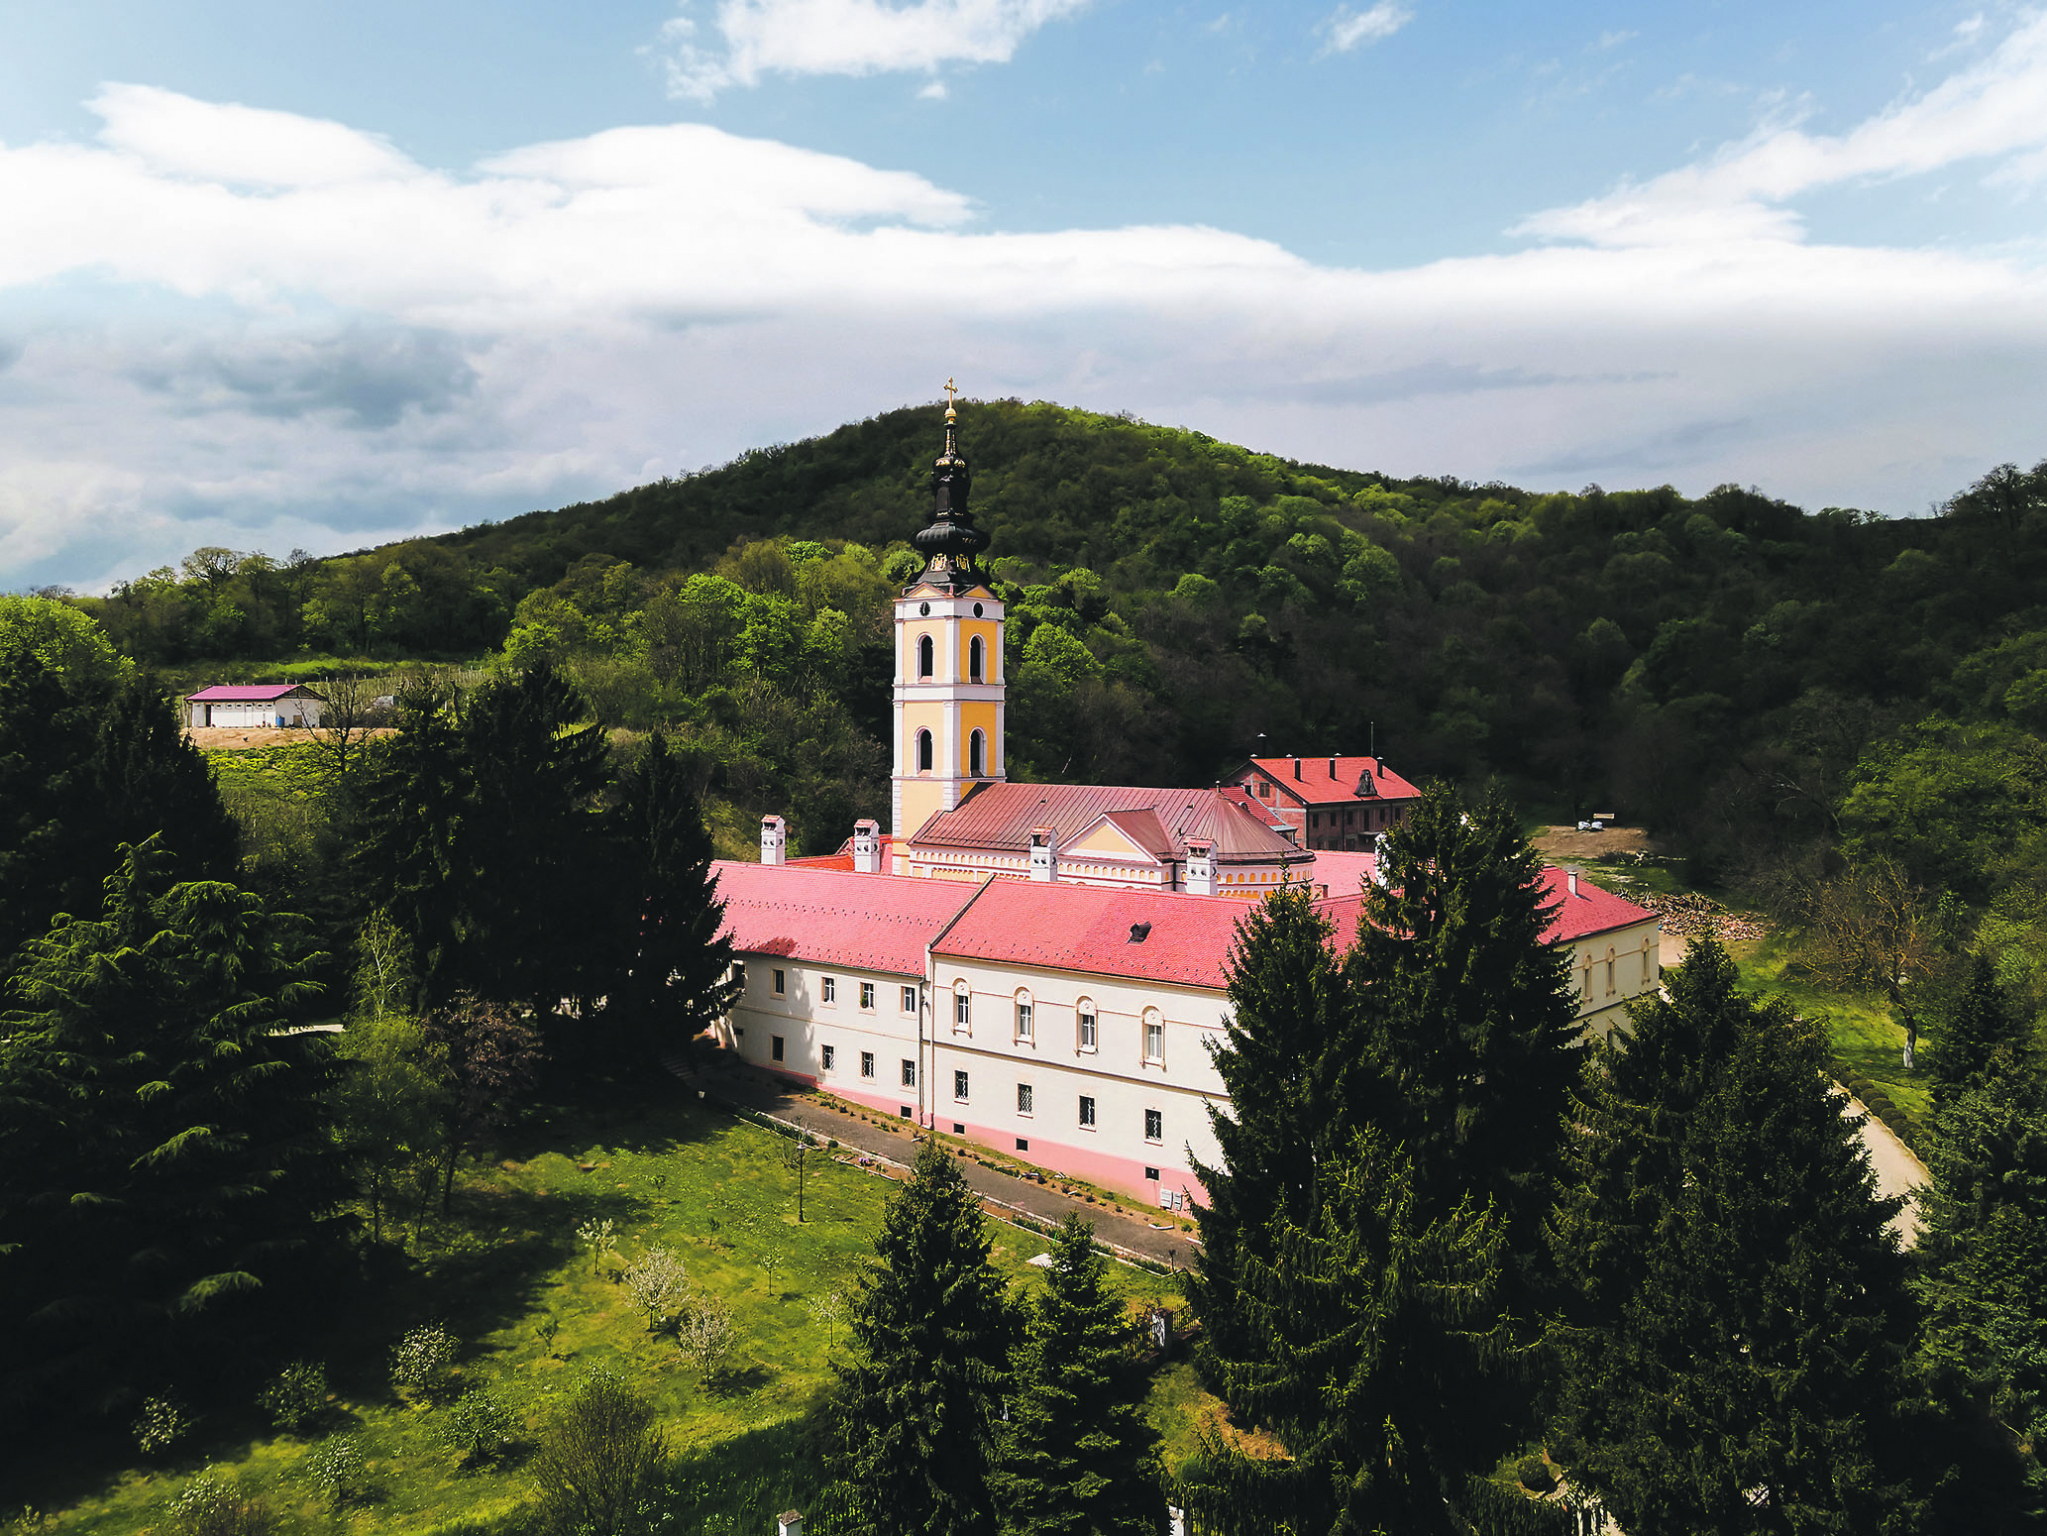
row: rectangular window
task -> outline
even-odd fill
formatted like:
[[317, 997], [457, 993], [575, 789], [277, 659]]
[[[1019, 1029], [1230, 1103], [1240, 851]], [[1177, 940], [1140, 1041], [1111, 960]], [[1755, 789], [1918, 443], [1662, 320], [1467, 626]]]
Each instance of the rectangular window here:
[[1610, 953], [1606, 962], [1606, 995], [1611, 996], [1616, 993], [1616, 961]]
[[966, 1132], [965, 1124], [960, 1122], [952, 1122], [952, 1128], [953, 1134], [957, 1135], [964, 1136]]
[[859, 987], [859, 1005], [863, 1010], [872, 1011], [875, 1007], [875, 986], [872, 982], [862, 981]]
[[746, 965], [744, 961], [734, 961], [732, 972], [734, 978], [738, 984], [739, 988], [743, 993], [747, 979]]
[[1030, 1041], [1033, 1037], [1033, 1005], [1025, 1002], [1019, 1002], [1016, 1009], [1016, 1032], [1018, 1041]]
[[1096, 1099], [1091, 1096], [1079, 1096], [1079, 1105], [1078, 1122], [1080, 1126], [1090, 1128], [1096, 1126]]
[[771, 971], [772, 995], [776, 997], [782, 997], [786, 995], [786, 975], [784, 969], [776, 968]]
[[1033, 1087], [1028, 1084], [1017, 1084], [1017, 1110], [1020, 1115], [1033, 1115]]
[[1147, 1022], [1144, 1027], [1144, 1059], [1150, 1063], [1162, 1063], [1164, 1058], [1165, 1031], [1162, 1022]]
[[918, 1011], [917, 990], [914, 986], [902, 986], [901, 991], [901, 1011], [907, 1014], [914, 1014]]
[[1015, 1141], [1015, 1150], [1025, 1152], [1029, 1150], [1029, 1143], [1028, 1139], [1019, 1137]]
[[962, 1070], [956, 1070], [954, 1074], [954, 1095], [956, 1100], [965, 1101], [969, 1098], [969, 1072]]
[[1144, 1114], [1145, 1139], [1150, 1142], [1158, 1142], [1163, 1140], [1163, 1118], [1162, 1111], [1155, 1109], [1145, 1109]]
[[876, 1066], [874, 1053], [862, 1051], [860, 1059], [860, 1075], [864, 1078], [873, 1079], [876, 1074]]
[[1160, 1170], [1155, 1167], [1147, 1166], [1144, 1170], [1144, 1177], [1150, 1181], [1158, 1181], [1160, 1178]]
[[905, 1087], [916, 1087], [916, 1062], [911, 1059], [902, 1059], [900, 1064], [901, 1068], [901, 1085]]
[[821, 1000], [828, 1005], [836, 1002], [836, 978], [826, 975], [821, 982]]
[[779, 1062], [785, 1060], [785, 1044], [784, 1037], [780, 1035], [771, 1036], [771, 1055], [773, 1060]]
[[834, 1069], [835, 1061], [835, 1047], [828, 1044], [822, 1046], [820, 1056], [822, 1070], [828, 1072]]
[[1078, 1015], [1079, 1027], [1079, 1049], [1084, 1052], [1094, 1052], [1098, 1047], [1097, 1016], [1091, 1007], [1082, 1010]]
[[955, 992], [955, 1029], [966, 1030], [970, 1024], [971, 1001], [969, 992], [962, 990]]

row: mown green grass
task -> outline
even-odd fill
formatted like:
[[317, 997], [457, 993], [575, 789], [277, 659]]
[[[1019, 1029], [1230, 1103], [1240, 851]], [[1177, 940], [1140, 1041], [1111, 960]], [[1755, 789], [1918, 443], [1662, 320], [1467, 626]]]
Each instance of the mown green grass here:
[[332, 755], [321, 741], [296, 732], [293, 739], [276, 745], [208, 751], [205, 755], [224, 794], [300, 800], [318, 799], [330, 789], [333, 771]]
[[[530, 1434], [559, 1395], [592, 1368], [617, 1370], [651, 1394], [677, 1455], [674, 1529], [765, 1529], [760, 1520], [815, 1493], [818, 1475], [806, 1425], [849, 1346], [843, 1322], [833, 1331], [812, 1315], [811, 1302], [834, 1289], [849, 1294], [896, 1184], [810, 1153], [799, 1225], [790, 1141], [715, 1109], [672, 1100], [629, 1113], [591, 1114], [560, 1106], [539, 1111], [509, 1140], [502, 1163], [461, 1180], [451, 1220], [425, 1219], [405, 1261], [358, 1290], [356, 1303], [313, 1331], [301, 1354], [326, 1361], [336, 1396], [329, 1431], [356, 1434], [370, 1466], [371, 1495], [336, 1515], [301, 1480], [308, 1441], [269, 1432], [252, 1411], [216, 1405], [166, 1467], [47, 1460], [8, 1494], [10, 1514], [25, 1501], [51, 1514], [48, 1530], [118, 1536], [147, 1531], [189, 1477], [209, 1466], [231, 1475], [308, 1531], [396, 1532], [513, 1529], [529, 1490], [520, 1452], [494, 1468], [464, 1469], [434, 1436], [443, 1409], [412, 1407], [394, 1396], [387, 1379], [389, 1350], [407, 1326], [441, 1319], [464, 1341], [457, 1389], [484, 1384], [508, 1397]], [[731, 1306], [741, 1340], [725, 1370], [708, 1382], [681, 1360], [672, 1337], [651, 1333], [611, 1274], [655, 1244], [682, 1254], [693, 1283]], [[1050, 1246], [1036, 1234], [992, 1223], [995, 1263], [1021, 1288], [1041, 1286], [1043, 1272], [1027, 1263]], [[591, 1217], [613, 1220], [619, 1236], [616, 1256], [596, 1265], [573, 1232]], [[1167, 1281], [1115, 1264], [1115, 1283], [1135, 1302], [1159, 1297]], [[561, 1325], [550, 1351], [534, 1328], [550, 1312]]]

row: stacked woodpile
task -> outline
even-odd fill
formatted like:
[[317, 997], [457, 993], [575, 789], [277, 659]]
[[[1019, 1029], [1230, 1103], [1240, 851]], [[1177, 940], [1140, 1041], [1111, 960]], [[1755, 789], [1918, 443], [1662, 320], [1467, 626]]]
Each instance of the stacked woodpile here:
[[1686, 938], [1711, 935], [1726, 943], [1761, 939], [1765, 933], [1765, 926], [1756, 918], [1732, 912], [1707, 897], [1689, 893], [1673, 894], [1646, 892], [1634, 898], [1641, 906], [1658, 914], [1665, 934]]

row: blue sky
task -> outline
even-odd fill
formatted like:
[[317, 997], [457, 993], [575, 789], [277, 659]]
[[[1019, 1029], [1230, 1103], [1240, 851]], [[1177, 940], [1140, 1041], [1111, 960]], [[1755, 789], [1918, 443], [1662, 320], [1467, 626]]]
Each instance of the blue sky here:
[[0, 13], [0, 281], [0, 584], [102, 585], [206, 543], [325, 551], [587, 497], [934, 394], [949, 373], [973, 395], [1018, 395], [1144, 415], [1303, 458], [1542, 486], [1752, 483], [1800, 501], [1916, 513], [1998, 460], [2047, 455], [2042, 192], [2047, 183], [2047, 19], [2024, 7], [1883, 4], [1140, 4], [1127, 0], [763, 0], [324, 5], [80, 0]]

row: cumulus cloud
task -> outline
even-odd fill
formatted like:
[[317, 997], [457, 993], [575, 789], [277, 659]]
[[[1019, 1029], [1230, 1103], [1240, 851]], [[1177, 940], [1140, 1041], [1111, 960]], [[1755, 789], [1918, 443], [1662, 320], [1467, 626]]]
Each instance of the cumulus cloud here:
[[2041, 152], [2047, 149], [2047, 16], [2035, 16], [2017, 28], [1985, 59], [1922, 93], [1909, 96], [1840, 135], [1812, 135], [1797, 123], [1770, 122], [1707, 160], [1581, 203], [1540, 213], [1519, 225], [1514, 233], [1608, 245], [1797, 238], [1802, 224], [1792, 199], [1830, 186], [1897, 178], [1976, 161], [2001, 160], [1993, 173], [2007, 181], [2032, 181], [2047, 171]]
[[1324, 53], [1343, 53], [1391, 37], [1413, 19], [1413, 11], [1393, 0], [1380, 0], [1365, 11], [1353, 11], [1348, 5], [1341, 5], [1317, 27], [1317, 31], [1324, 39]]
[[2037, 102], [2047, 46], [2029, 23], [1955, 76], [1832, 137], [1786, 123], [1658, 178], [1526, 222], [1543, 239], [1523, 250], [1378, 272], [1318, 265], [1267, 241], [1191, 224], [1015, 233], [986, 228], [969, 193], [914, 174], [690, 124], [624, 129], [508, 150], [459, 175], [426, 168], [348, 126], [264, 113], [264, 135], [306, 147], [286, 163], [247, 146], [245, 109], [124, 86], [100, 94], [101, 137], [0, 150], [0, 584], [100, 582], [168, 561], [197, 544], [329, 550], [585, 498], [926, 398], [952, 373], [975, 395], [1041, 397], [1187, 424], [1270, 451], [1360, 467], [1550, 484], [1752, 481], [1795, 499], [1913, 511], [2001, 459], [2034, 455], [2047, 399], [2047, 275], [2023, 253], [1834, 246], [1803, 239], [1797, 199], [1815, 189], [1953, 164], [2019, 177], [2047, 140]]
[[660, 51], [672, 96], [706, 103], [726, 88], [755, 86], [764, 75], [864, 75], [893, 72], [931, 72], [948, 63], [1007, 63], [1023, 40], [1049, 22], [1080, 10], [1088, 0], [917, 0], [901, 5], [879, 0], [717, 0], [707, 27], [689, 9], [664, 24]]

